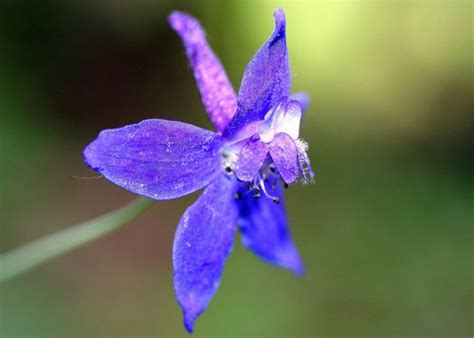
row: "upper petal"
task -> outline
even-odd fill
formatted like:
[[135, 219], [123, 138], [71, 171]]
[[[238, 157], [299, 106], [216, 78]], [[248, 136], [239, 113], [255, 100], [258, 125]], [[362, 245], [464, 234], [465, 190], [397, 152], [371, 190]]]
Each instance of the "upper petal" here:
[[92, 168], [114, 183], [132, 192], [158, 200], [176, 198], [193, 192], [205, 186], [220, 172], [221, 162], [219, 151], [221, 138], [214, 133], [185, 123], [156, 119], [151, 119], [135, 124], [116, 129], [104, 130], [99, 135], [84, 151], [84, 160]]
[[265, 116], [265, 119], [259, 125], [258, 131], [261, 139], [265, 142], [271, 142], [276, 134], [281, 133], [286, 133], [294, 140], [298, 139], [299, 136], [300, 126], [302, 115], [302, 107], [299, 101], [295, 100], [288, 100], [287, 98], [283, 98], [277, 106]]
[[246, 67], [243, 77], [238, 95], [238, 107], [236, 113], [225, 132], [227, 137], [231, 137], [242, 127], [250, 122], [262, 120], [267, 112], [276, 105], [281, 98], [289, 95], [290, 85], [290, 72], [286, 42], [286, 23], [284, 11], [279, 9], [274, 12], [275, 22], [275, 29], [271, 36], [263, 45]]
[[231, 251], [235, 234], [238, 211], [234, 197], [237, 183], [228, 176], [222, 175], [209, 185], [195, 203], [186, 210], [181, 219], [176, 232], [173, 249], [174, 283], [175, 290], [178, 301], [183, 311], [185, 325], [188, 331], [192, 333], [194, 320], [204, 311], [217, 289], [227, 256]]
[[304, 112], [308, 109], [311, 99], [309, 95], [303, 92], [295, 92], [297, 93], [293, 93], [290, 97], [291, 100], [295, 100], [299, 102], [301, 105], [303, 113]]
[[186, 49], [186, 54], [191, 65], [198, 88], [200, 92], [202, 101], [212, 122], [219, 131], [223, 131], [235, 113], [237, 102], [235, 93], [222, 65], [210, 47], [206, 39], [205, 32], [197, 20], [186, 13], [175, 11], [169, 17], [169, 22], [172, 27], [179, 35]]
[[289, 225], [287, 221], [283, 198], [283, 192], [281, 187], [278, 183], [273, 190], [270, 182], [266, 182], [265, 189], [270, 193], [281, 201], [277, 204], [265, 196], [256, 199], [250, 194], [245, 193], [246, 186], [242, 188], [239, 219], [238, 223], [240, 228], [242, 242], [244, 246], [266, 261], [275, 265], [292, 270], [295, 274], [300, 275], [304, 272], [304, 266], [299, 254], [291, 238]]
[[302, 115], [302, 106], [300, 102], [296, 100], [289, 100], [286, 104], [283, 115], [280, 122], [277, 126], [276, 133], [283, 132], [287, 134], [294, 140], [299, 139], [300, 126]]
[[275, 136], [273, 140], [269, 145], [269, 151], [274, 163], [278, 170], [282, 178], [287, 184], [291, 184], [298, 178], [300, 166], [298, 160], [298, 151], [294, 141], [288, 134], [284, 133], [280, 133]]

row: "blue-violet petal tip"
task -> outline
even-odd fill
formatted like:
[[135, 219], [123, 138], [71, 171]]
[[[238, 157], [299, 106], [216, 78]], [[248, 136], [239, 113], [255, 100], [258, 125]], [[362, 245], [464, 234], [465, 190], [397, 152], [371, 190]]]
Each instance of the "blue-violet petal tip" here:
[[283, 31], [285, 30], [286, 20], [285, 13], [283, 9], [282, 8], [278, 8], [274, 13], [273, 15], [275, 19], [276, 29], [278, 31]]

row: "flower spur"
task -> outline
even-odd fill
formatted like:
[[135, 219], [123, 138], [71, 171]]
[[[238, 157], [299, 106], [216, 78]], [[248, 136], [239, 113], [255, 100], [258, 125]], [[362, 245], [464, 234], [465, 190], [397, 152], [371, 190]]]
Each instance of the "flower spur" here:
[[265, 261], [291, 270], [299, 276], [304, 269], [300, 256], [291, 238], [283, 201], [283, 187], [293, 183], [300, 177], [306, 182], [314, 177], [307, 154], [307, 144], [299, 138], [300, 121], [309, 99], [302, 93], [290, 97], [290, 73], [286, 41], [286, 23], [284, 11], [280, 8], [274, 12], [275, 30], [246, 67], [238, 94], [236, 95], [222, 66], [207, 42], [204, 31], [196, 19], [182, 12], [173, 12], [169, 18], [169, 23], [182, 39], [205, 109], [218, 132], [212, 132], [181, 122], [153, 119], [116, 129], [104, 130], [84, 151], [85, 162], [113, 183], [134, 193], [158, 200], [178, 198], [205, 187], [203, 193], [184, 213], [177, 227], [173, 248], [174, 283], [177, 299], [182, 309], [186, 329], [192, 333], [195, 319], [204, 311], [217, 289], [226, 259], [232, 248], [237, 227], [240, 231], [243, 245]]

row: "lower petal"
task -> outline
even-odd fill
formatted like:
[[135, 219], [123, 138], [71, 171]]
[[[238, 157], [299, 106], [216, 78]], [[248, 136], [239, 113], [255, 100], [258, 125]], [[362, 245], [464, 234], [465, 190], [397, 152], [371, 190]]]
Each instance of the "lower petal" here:
[[269, 151], [274, 163], [278, 170], [282, 179], [288, 184], [290, 184], [297, 180], [299, 174], [298, 151], [294, 141], [290, 136], [284, 133], [277, 134], [269, 145]]
[[[266, 183], [266, 190], [280, 201], [278, 204], [271, 199], [264, 196], [256, 199], [242, 191], [242, 198], [240, 206], [239, 225], [243, 245], [259, 257], [268, 262], [284, 268], [290, 269], [297, 275], [302, 275], [304, 272], [304, 266], [296, 247], [292, 241], [284, 205], [282, 186], [276, 185], [273, 190], [270, 183]], [[243, 186], [243, 191], [247, 188]]]
[[235, 172], [238, 179], [249, 182], [255, 179], [267, 156], [268, 150], [267, 145], [262, 142], [258, 137], [254, 137], [244, 142], [240, 149], [238, 153], [238, 158], [235, 165]]
[[195, 319], [204, 311], [212, 298], [218, 287], [226, 259], [232, 248], [235, 234], [238, 211], [235, 201], [236, 181], [229, 176], [221, 175], [207, 187], [197, 201], [186, 210], [181, 219], [176, 232], [173, 249], [174, 283], [176, 295], [183, 312], [185, 328], [192, 333]]

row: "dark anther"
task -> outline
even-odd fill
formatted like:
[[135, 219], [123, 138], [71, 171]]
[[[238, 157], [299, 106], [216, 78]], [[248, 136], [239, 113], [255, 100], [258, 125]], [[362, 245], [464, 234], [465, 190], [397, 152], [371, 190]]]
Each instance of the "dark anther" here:
[[289, 185], [286, 183], [284, 183], [284, 188], [287, 189], [289, 188]]
[[273, 199], [273, 203], [274, 202], [277, 204], [279, 204], [280, 200], [278, 197], [274, 197]]
[[230, 166], [226, 166], [225, 169], [225, 170], [227, 173], [231, 173], [232, 172], [232, 168]]
[[234, 194], [236, 200], [240, 200], [241, 198], [241, 194], [238, 192], [236, 192], [235, 195]]
[[252, 196], [257, 199], [261, 197], [259, 196], [261, 196], [259, 192], [257, 192]]
[[247, 182], [247, 188], [248, 190], [252, 190], [252, 186], [250, 182]]
[[275, 173], [276, 169], [272, 164], [269, 168], [270, 172]]

